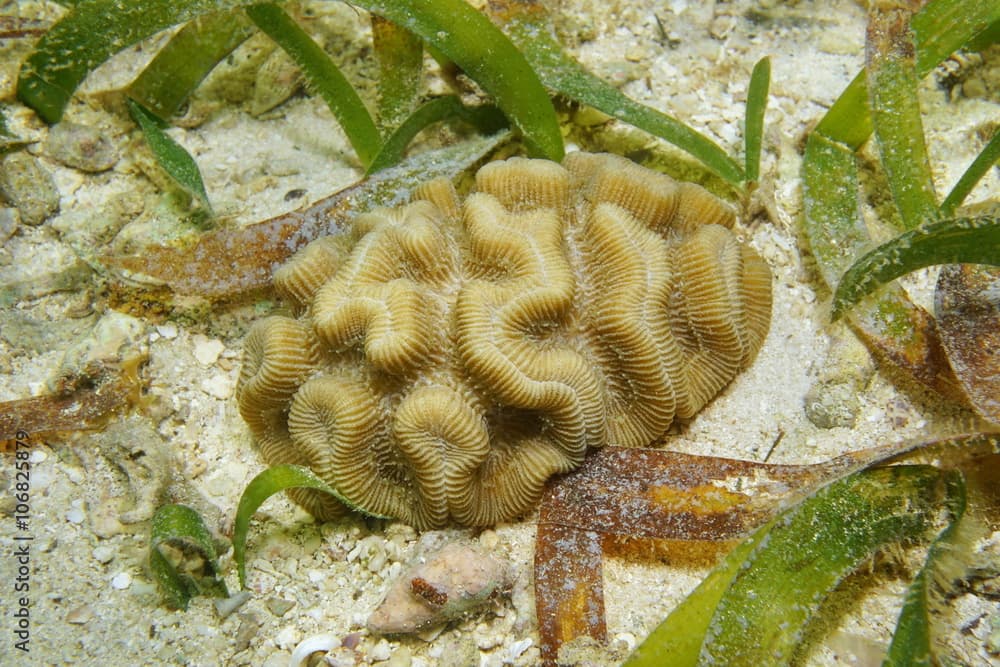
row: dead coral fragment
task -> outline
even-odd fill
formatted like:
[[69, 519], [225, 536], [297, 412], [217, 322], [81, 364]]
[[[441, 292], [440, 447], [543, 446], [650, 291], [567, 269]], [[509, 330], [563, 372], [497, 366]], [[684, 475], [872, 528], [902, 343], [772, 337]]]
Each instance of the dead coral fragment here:
[[[237, 390], [240, 410], [258, 439], [266, 462], [307, 464], [355, 506], [427, 529], [452, 520], [465, 525], [487, 525], [516, 517], [533, 507], [548, 476], [578, 467], [589, 447], [647, 445], [663, 434], [674, 418], [692, 416], [755, 357], [767, 333], [770, 315], [770, 273], [761, 259], [732, 234], [733, 211], [696, 185], [682, 184], [611, 155], [573, 154], [562, 163], [516, 158], [487, 165], [476, 176], [476, 191], [461, 202], [450, 184], [437, 180], [419, 188], [411, 205], [357, 216], [347, 237], [320, 239], [298, 253], [275, 276], [276, 286], [300, 318], [270, 318], [254, 326], [248, 337], [246, 361]], [[344, 513], [329, 498], [301, 491], [296, 499], [322, 519]]]

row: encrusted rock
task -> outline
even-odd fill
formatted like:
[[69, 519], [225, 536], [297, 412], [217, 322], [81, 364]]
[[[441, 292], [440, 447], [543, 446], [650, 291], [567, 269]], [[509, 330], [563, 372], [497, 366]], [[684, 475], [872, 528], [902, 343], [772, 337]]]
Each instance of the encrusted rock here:
[[393, 583], [384, 599], [370, 617], [367, 626], [372, 632], [383, 634], [412, 633], [459, 617], [473, 611], [510, 586], [508, 571], [501, 562], [470, 545], [462, 543], [450, 543], [407, 570]]
[[34, 226], [40, 225], [59, 209], [60, 196], [50, 173], [31, 154], [22, 151], [9, 154], [0, 161], [0, 196], [15, 207], [19, 211], [22, 223]]
[[875, 371], [874, 363], [865, 346], [847, 331], [834, 336], [824, 363], [819, 370], [818, 376], [806, 395], [803, 406], [807, 418], [817, 427], [827, 429], [838, 427], [853, 427], [861, 408], [860, 397]]
[[87, 172], [100, 172], [112, 168], [118, 159], [117, 152], [109, 139], [96, 128], [64, 120], [51, 128], [46, 143], [47, 154], [52, 158], [68, 166]]
[[[616, 156], [575, 153], [560, 163], [519, 158], [488, 164], [476, 175], [476, 191], [462, 201], [447, 181], [432, 181], [418, 188], [410, 205], [357, 216], [349, 233], [312, 242], [275, 273], [275, 286], [299, 317], [273, 316], [255, 324], [245, 340], [244, 364], [236, 392], [240, 410], [255, 435], [266, 462], [307, 465], [339, 491], [349, 506], [401, 519], [421, 529], [453, 522], [486, 526], [530, 511], [548, 477], [577, 467], [591, 446], [646, 446], [661, 437], [675, 418], [690, 418], [756, 356], [770, 321], [771, 277], [766, 264], [730, 230], [736, 218], [730, 208], [697, 185], [678, 182]], [[299, 488], [291, 496], [319, 518], [342, 516], [347, 508], [327, 495]]]

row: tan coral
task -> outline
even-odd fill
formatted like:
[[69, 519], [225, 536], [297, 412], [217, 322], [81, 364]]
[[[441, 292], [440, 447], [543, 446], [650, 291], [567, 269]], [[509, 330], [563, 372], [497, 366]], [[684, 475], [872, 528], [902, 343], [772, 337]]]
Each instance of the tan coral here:
[[[462, 201], [448, 182], [434, 180], [418, 188], [410, 205], [360, 215], [343, 237], [319, 239], [302, 250], [274, 275], [277, 288], [300, 318], [270, 317], [252, 328], [237, 392], [240, 410], [256, 436], [265, 462], [307, 464], [356, 507], [425, 528], [447, 524], [486, 525], [515, 518], [531, 509], [549, 476], [578, 467], [589, 448], [605, 445], [645, 446], [660, 438], [675, 418], [690, 418], [755, 358], [770, 324], [771, 278], [766, 264], [730, 230], [736, 219], [731, 209], [697, 185], [680, 183], [615, 156], [575, 153], [562, 163], [516, 158], [487, 165], [477, 174], [475, 191]], [[321, 519], [342, 515], [345, 509], [329, 497], [300, 490], [293, 497]]]

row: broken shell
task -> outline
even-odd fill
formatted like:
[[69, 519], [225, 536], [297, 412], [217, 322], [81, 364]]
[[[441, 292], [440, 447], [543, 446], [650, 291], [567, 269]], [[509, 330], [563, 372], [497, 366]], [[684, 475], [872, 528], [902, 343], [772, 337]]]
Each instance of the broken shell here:
[[384, 599], [368, 619], [368, 628], [372, 633], [387, 634], [413, 633], [437, 624], [453, 620], [480, 607], [496, 595], [509, 588], [509, 574], [501, 562], [469, 545], [460, 543], [453, 543], [447, 545], [404, 573], [393, 583]]
[[289, 663], [289, 667], [305, 667], [308, 663], [309, 657], [315, 653], [321, 652], [326, 653], [342, 645], [338, 636], [331, 634], [320, 634], [311, 636], [304, 639], [294, 649]]

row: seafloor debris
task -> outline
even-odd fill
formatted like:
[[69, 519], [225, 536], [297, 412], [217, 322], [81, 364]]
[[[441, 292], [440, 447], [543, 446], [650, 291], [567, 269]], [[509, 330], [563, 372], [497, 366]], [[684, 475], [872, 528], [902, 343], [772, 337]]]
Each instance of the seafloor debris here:
[[138, 356], [124, 360], [121, 365], [101, 368], [91, 368], [92, 373], [87, 383], [67, 392], [60, 392], [0, 403], [0, 442], [12, 441], [20, 431], [36, 436], [48, 433], [92, 429], [100, 427], [115, 413], [137, 403], [140, 397], [142, 384], [138, 370], [144, 359]]
[[468, 544], [456, 542], [446, 545], [438, 551], [421, 559], [401, 575], [391, 586], [385, 598], [368, 619], [368, 630], [381, 634], [411, 633], [458, 618], [477, 609], [494, 597], [509, 589], [510, 583], [508, 570], [500, 561]]
[[[728, 206], [695, 184], [681, 183], [617, 156], [573, 153], [563, 163], [515, 158], [486, 165], [476, 174], [476, 192], [461, 200], [449, 182], [437, 179], [418, 187], [411, 204], [357, 216], [349, 233], [317, 239], [274, 274], [275, 288], [301, 317], [273, 316], [256, 323], [246, 338], [244, 366], [237, 389], [240, 410], [258, 441], [266, 463], [306, 465], [343, 495], [346, 505], [429, 529], [454, 521], [464, 525], [487, 525], [515, 518], [534, 507], [547, 477], [579, 467], [588, 448], [606, 445], [646, 446], [663, 434], [675, 418], [690, 418], [755, 358], [770, 324], [771, 276], [766, 264], [730, 230], [736, 218]], [[319, 518], [332, 518], [348, 511], [326, 494], [306, 489], [292, 496]]]
[[36, 436], [48, 433], [93, 429], [104, 425], [111, 415], [138, 403], [141, 397], [142, 381], [139, 369], [148, 358], [143, 339], [145, 326], [141, 321], [119, 313], [111, 312], [105, 315], [66, 352], [55, 376], [49, 382], [51, 394], [0, 403], [0, 442], [9, 441], [20, 431]]

